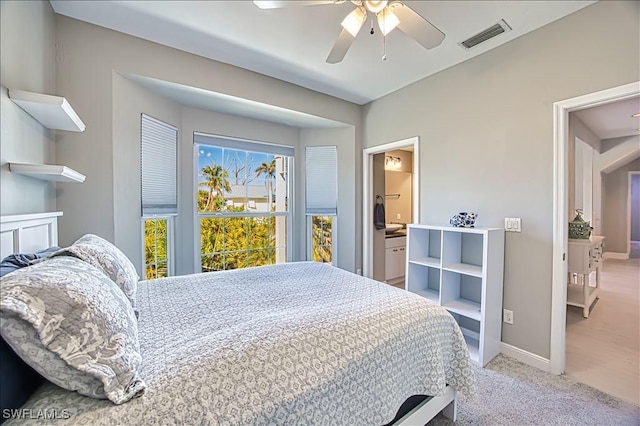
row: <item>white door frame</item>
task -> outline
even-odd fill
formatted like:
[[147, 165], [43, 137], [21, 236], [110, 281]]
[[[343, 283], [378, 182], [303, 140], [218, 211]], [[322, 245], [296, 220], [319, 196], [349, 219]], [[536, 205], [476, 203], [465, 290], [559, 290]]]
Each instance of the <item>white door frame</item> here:
[[554, 166], [553, 211], [552, 289], [550, 356], [550, 372], [554, 374], [563, 374], [565, 369], [565, 344], [567, 267], [566, 256], [568, 244], [568, 214], [567, 210], [568, 198], [568, 138], [569, 112], [614, 102], [640, 95], [640, 82], [632, 83], [569, 99], [554, 103], [553, 110]]
[[372, 277], [373, 273], [372, 266], [373, 250], [373, 236], [370, 225], [373, 220], [373, 190], [372, 177], [373, 155], [407, 147], [413, 147], [412, 182], [412, 222], [417, 223], [419, 220], [419, 208], [420, 204], [419, 197], [419, 185], [420, 181], [419, 164], [419, 137], [413, 137], [365, 149], [363, 151], [363, 214], [362, 218], [363, 230], [363, 275], [367, 277]]
[[635, 175], [640, 175], [640, 171], [628, 171], [628, 180], [627, 203], [627, 230], [626, 234], [627, 244], [627, 257], [628, 259], [631, 252], [631, 212], [632, 214], [631, 200], [632, 192], [631, 194], [632, 177]]

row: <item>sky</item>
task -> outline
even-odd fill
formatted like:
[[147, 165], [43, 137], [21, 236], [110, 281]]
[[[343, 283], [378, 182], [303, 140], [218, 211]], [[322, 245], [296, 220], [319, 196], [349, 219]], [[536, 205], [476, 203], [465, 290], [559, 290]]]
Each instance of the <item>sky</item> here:
[[197, 145], [198, 151], [198, 182], [204, 181], [201, 171], [203, 167], [214, 165], [222, 165], [225, 170], [229, 173], [229, 183], [233, 185], [236, 184], [234, 171], [240, 169], [248, 159], [248, 167], [240, 172], [238, 176], [238, 184], [241, 184], [243, 179], [246, 178], [249, 185], [264, 185], [265, 180], [264, 173], [261, 177], [256, 178], [255, 169], [263, 162], [270, 163], [275, 155], [222, 148], [205, 145]]

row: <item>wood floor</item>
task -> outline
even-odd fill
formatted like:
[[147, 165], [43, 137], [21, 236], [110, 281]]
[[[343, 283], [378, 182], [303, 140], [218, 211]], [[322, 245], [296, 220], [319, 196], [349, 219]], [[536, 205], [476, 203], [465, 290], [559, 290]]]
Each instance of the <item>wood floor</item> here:
[[588, 320], [582, 317], [582, 308], [568, 306], [567, 311], [566, 350], [566, 374], [583, 383], [626, 401], [640, 406], [640, 258], [635, 258], [627, 260], [605, 259], [602, 269], [600, 298], [593, 304]]

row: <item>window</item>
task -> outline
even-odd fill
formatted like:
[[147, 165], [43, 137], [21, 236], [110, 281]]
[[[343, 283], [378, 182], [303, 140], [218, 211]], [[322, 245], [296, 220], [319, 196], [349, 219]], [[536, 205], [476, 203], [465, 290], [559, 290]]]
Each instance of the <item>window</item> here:
[[202, 272], [242, 268], [286, 262], [290, 257], [287, 241], [291, 224], [290, 202], [291, 184], [289, 176], [293, 161], [293, 148], [281, 146], [195, 133], [194, 139], [196, 167], [198, 171], [197, 178], [196, 202], [200, 229], [200, 268]]
[[336, 234], [337, 200], [337, 148], [333, 146], [324, 146], [322, 147], [307, 147], [305, 158], [305, 195], [306, 202], [305, 209], [307, 217], [308, 238], [307, 251], [307, 259], [319, 262], [333, 263], [336, 255]]
[[333, 216], [309, 216], [311, 235], [310, 242], [311, 240], [311, 253], [310, 260], [317, 262], [328, 263], [332, 264], [333, 242], [333, 234], [334, 230], [333, 223]]
[[172, 256], [173, 250], [173, 218], [177, 213], [177, 128], [142, 113], [141, 123], [141, 204], [143, 252], [144, 270], [146, 279], [165, 277], [173, 274]]
[[173, 217], [155, 217], [151, 219], [143, 219], [144, 237], [144, 263], [145, 279], [151, 279], [165, 277], [174, 274], [169, 269], [171, 265], [169, 261], [169, 247], [173, 246], [170, 237], [172, 234]]

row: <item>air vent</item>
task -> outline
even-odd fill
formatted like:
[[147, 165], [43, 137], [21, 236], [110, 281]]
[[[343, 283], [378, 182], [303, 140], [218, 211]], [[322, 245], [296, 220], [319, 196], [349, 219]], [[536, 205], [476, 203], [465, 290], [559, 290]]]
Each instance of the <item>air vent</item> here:
[[511, 31], [511, 27], [503, 20], [500, 20], [498, 23], [460, 43], [465, 49], [470, 49], [482, 43], [507, 31]]

